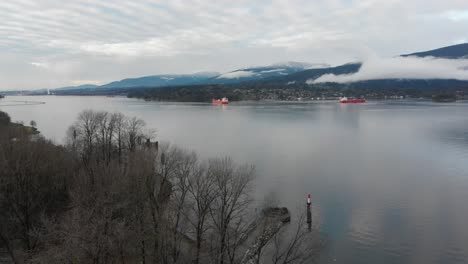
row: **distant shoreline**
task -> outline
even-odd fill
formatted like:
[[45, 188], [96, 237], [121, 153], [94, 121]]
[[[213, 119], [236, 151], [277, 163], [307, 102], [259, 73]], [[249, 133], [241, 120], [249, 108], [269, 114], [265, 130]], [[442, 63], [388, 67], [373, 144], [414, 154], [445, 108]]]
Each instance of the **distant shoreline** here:
[[[15, 97], [32, 96], [48, 96], [69, 97], [73, 96], [86, 97], [93, 97], [116, 98], [124, 98], [141, 100], [151, 102], [176, 103], [190, 103], [211, 104], [210, 102], [204, 101], [178, 100], [162, 100], [151, 98], [130, 97], [123, 95], [108, 96], [104, 95], [96, 95], [88, 94], [84, 95], [70, 94], [60, 94], [58, 95], [10, 95]], [[232, 100], [231, 103], [253, 103], [257, 102], [262, 103], [269, 103], [267, 102], [276, 103], [318, 103], [322, 102], [325, 103], [329, 103], [338, 102], [340, 98], [335, 98], [312, 99], [294, 100], [281, 100], [271, 99], [249, 100]], [[458, 99], [455, 101], [435, 101], [430, 98], [423, 98], [425, 97], [415, 98], [410, 97], [408, 98], [366, 98], [367, 102], [403, 102], [407, 101], [416, 102], [432, 102], [436, 104], [445, 104], [464, 103], [468, 102], [468, 100], [462, 99]], [[43, 101], [16, 100], [12, 101], [6, 100], [2, 100], [0, 103], [0, 107], [7, 106], [21, 106], [34, 105], [47, 104]], [[7, 104], [2, 104], [3, 101]]]
[[[46, 104], [46, 102], [40, 101], [20, 101], [14, 100], [16, 101], [11, 101], [5, 100], [7, 101], [0, 101], [0, 107], [9, 106], [18, 106], [35, 105]], [[3, 102], [6, 102], [6, 104], [3, 104]]]

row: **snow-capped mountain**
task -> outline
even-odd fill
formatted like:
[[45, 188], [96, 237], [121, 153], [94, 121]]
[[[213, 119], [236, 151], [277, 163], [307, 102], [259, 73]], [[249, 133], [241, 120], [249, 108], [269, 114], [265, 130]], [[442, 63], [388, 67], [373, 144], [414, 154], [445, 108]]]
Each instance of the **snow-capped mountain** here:
[[281, 62], [266, 66], [261, 66], [249, 67], [221, 74], [216, 72], [202, 72], [191, 74], [174, 74], [156, 75], [125, 79], [108, 83], [101, 86], [86, 86], [68, 87], [56, 89], [58, 91], [65, 90], [107, 89], [131, 88], [136, 87], [156, 87], [175, 86], [188, 85], [211, 84], [225, 84], [238, 83], [246, 81], [254, 81], [274, 77], [286, 76], [290, 74], [297, 73], [309, 69], [318, 69], [330, 67], [329, 65], [323, 64], [313, 64], [301, 62], [287, 61], [289, 62]]
[[263, 79], [272, 77], [283, 76], [313, 68], [320, 68], [329, 67], [329, 65], [323, 64], [314, 64], [299, 62], [282, 62], [266, 66], [262, 66], [252, 67], [240, 69], [222, 74], [215, 77], [211, 79], [210, 83], [234, 83], [246, 81], [251, 81]]
[[310, 69], [315, 68], [313, 69], [322, 68], [326, 68], [331, 66], [329, 64], [321, 63], [313, 63], [299, 62], [291, 61], [287, 61], [285, 62], [281, 62], [270, 65], [270, 66], [275, 67], [284, 67], [302, 69]]

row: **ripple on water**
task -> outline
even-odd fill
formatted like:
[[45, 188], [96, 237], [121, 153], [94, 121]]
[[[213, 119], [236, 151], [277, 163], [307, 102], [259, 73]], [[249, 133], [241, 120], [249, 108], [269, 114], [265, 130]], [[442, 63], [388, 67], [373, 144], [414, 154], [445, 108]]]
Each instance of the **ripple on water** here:
[[369, 249], [374, 248], [377, 244], [379, 240], [379, 237], [371, 230], [368, 230], [364, 231], [352, 232], [350, 235], [351, 240], [355, 242], [358, 249]]
[[396, 244], [388, 245], [384, 246], [383, 251], [384, 251], [386, 255], [396, 258], [401, 258], [409, 256], [411, 253], [412, 249], [409, 245], [399, 243], [401, 244]]
[[446, 250], [441, 258], [445, 263], [461, 263], [468, 263], [468, 258], [466, 249], [467, 248], [463, 249], [459, 247], [451, 247]]

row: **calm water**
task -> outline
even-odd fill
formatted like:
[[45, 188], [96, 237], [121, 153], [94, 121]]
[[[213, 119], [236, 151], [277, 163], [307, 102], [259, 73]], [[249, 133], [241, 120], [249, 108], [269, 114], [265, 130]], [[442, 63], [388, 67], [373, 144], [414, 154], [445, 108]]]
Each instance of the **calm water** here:
[[[248, 162], [256, 165], [258, 174], [256, 185], [258, 198], [269, 192], [275, 192], [283, 205], [293, 208], [303, 204], [307, 193], [312, 193], [314, 220], [329, 239], [329, 247], [323, 256], [323, 263], [468, 263], [468, 104], [434, 104], [430, 102], [372, 102], [361, 105], [342, 105], [335, 103], [234, 103], [228, 106], [214, 106], [206, 104], [160, 103], [121, 98], [91, 97], [9, 97], [0, 102], [0, 109], [9, 113], [14, 120], [26, 122], [34, 119], [44, 135], [58, 142], [63, 140], [66, 130], [82, 109], [118, 111], [144, 119], [149, 126], [157, 129], [159, 140], [172, 142], [196, 151], [203, 157], [228, 155], [240, 162]], [[12, 101], [44, 101], [46, 104], [21, 106], [2, 106]]]

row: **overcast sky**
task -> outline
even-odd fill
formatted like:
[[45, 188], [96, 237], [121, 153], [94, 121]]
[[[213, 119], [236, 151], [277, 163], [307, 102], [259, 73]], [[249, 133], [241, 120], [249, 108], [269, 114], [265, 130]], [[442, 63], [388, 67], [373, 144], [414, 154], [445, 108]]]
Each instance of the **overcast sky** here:
[[50, 88], [88, 83], [103, 84], [110, 81], [131, 77], [168, 73], [189, 73], [203, 71], [217, 71], [224, 72], [247, 66], [268, 64], [285, 61], [338, 64], [373, 57], [390, 58], [399, 54], [425, 50], [468, 41], [468, 0], [259, 0], [217, 0], [176, 0], [164, 1], [154, 0], [126, 1], [104, 0], [13, 0], [0, 2], [0, 90]]

